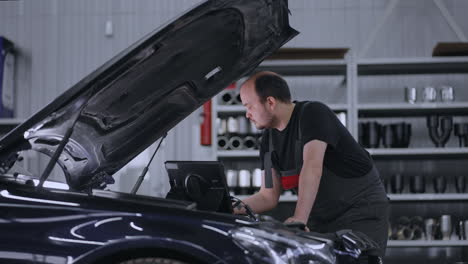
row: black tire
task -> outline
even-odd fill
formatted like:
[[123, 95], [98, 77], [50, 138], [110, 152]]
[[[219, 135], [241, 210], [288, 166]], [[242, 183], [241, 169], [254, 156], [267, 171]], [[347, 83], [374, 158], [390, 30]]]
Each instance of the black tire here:
[[188, 264], [188, 263], [177, 260], [164, 258], [136, 258], [138, 259], [133, 259], [118, 263], [121, 264]]

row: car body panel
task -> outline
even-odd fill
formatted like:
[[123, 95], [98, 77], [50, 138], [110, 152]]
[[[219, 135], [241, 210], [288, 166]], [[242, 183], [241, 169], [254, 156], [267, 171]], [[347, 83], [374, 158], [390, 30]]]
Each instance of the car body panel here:
[[[0, 242], [0, 263], [22, 259], [27, 263], [37, 258], [43, 259], [43, 263], [90, 263], [132, 249], [172, 250], [191, 259], [196, 259], [204, 263], [247, 263], [241, 249], [236, 246], [228, 235], [228, 231], [238, 225], [235, 221], [240, 218], [231, 215], [193, 210], [189, 203], [182, 203], [178, 201], [117, 193], [108, 191], [97, 191], [92, 195], [67, 191], [50, 190], [38, 193], [34, 186], [24, 186], [11, 182], [6, 185], [0, 183], [0, 231], [2, 235]], [[133, 199], [125, 199], [126, 195]], [[145, 202], [140, 202], [138, 198]]]

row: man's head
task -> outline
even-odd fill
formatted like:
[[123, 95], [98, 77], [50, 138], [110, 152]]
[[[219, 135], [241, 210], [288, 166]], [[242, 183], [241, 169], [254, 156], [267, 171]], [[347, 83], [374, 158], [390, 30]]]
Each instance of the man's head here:
[[269, 128], [274, 127], [277, 120], [277, 112], [282, 104], [291, 104], [291, 95], [286, 81], [277, 74], [272, 72], [259, 72], [252, 76], [242, 84], [240, 92], [242, 103], [246, 108], [246, 117], [250, 119], [256, 126], [259, 129]]

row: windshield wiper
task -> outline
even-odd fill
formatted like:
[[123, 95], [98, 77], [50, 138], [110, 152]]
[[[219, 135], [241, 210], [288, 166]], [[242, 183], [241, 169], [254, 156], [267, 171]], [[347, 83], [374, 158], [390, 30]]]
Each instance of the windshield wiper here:
[[142, 183], [152, 161], [159, 149], [163, 140], [164, 140], [167, 135], [167, 133], [165, 133], [162, 138], [161, 138], [157, 147], [148, 163], [144, 168], [136, 183], [132, 189], [131, 194], [136, 194], [141, 184]]

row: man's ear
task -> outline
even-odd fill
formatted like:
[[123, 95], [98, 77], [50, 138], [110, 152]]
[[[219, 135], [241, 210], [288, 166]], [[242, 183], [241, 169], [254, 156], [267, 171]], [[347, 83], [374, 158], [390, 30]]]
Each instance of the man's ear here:
[[270, 110], [274, 110], [274, 109], [276, 106], [277, 102], [275, 98], [271, 96], [269, 96], [266, 98], [266, 102]]

